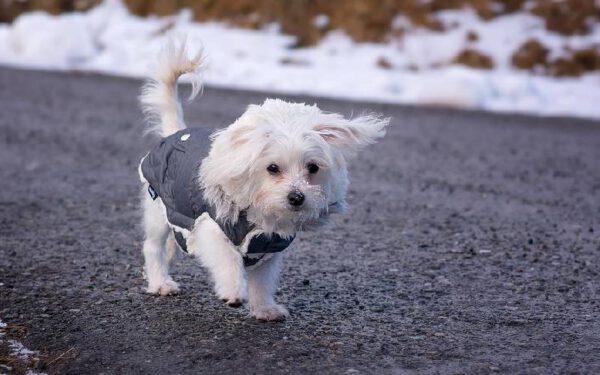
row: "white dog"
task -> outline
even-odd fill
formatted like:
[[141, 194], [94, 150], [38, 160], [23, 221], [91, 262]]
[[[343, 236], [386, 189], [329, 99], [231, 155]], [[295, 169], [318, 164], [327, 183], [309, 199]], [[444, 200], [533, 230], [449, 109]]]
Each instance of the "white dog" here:
[[202, 56], [188, 57], [184, 44], [177, 46], [172, 42], [162, 51], [155, 74], [145, 85], [140, 99], [145, 112], [155, 119], [154, 128], [163, 138], [158, 146], [142, 159], [139, 170], [144, 187], [143, 192], [145, 239], [143, 248], [148, 293], [163, 295], [178, 293], [179, 287], [168, 273], [169, 259], [177, 246], [200, 260], [213, 277], [217, 297], [235, 308], [248, 300], [251, 316], [261, 320], [283, 320], [289, 315], [287, 309], [275, 302], [274, 297], [282, 261], [282, 252], [291, 242], [298, 231], [314, 229], [327, 222], [330, 214], [344, 211], [346, 204], [345, 198], [348, 186], [347, 162], [358, 150], [383, 136], [389, 120], [370, 115], [347, 119], [337, 114], [323, 112], [315, 106], [269, 99], [261, 105], [250, 105], [245, 113], [231, 125], [212, 134], [201, 128], [186, 129], [177, 95], [177, 80], [183, 74], [190, 74], [193, 82], [192, 99], [199, 91]]

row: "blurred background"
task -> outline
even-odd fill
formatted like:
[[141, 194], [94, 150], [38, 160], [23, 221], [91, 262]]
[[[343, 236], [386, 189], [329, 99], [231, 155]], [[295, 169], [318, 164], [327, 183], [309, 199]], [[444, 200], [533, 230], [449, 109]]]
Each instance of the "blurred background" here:
[[211, 85], [384, 102], [445, 106], [536, 114], [600, 118], [600, 1], [590, 0], [366, 0], [344, 1], [312, 0], [174, 0], [0, 0], [0, 63], [32, 68], [96, 71], [112, 74], [140, 77], [146, 75], [158, 50], [168, 36], [186, 37], [193, 49], [204, 45], [207, 61], [206, 82]]

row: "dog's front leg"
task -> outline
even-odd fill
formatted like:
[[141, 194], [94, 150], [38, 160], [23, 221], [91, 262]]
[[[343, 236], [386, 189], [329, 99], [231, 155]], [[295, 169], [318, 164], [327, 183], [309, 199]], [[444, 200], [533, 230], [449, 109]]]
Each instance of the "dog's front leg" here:
[[272, 257], [254, 268], [248, 270], [249, 290], [249, 298], [250, 312], [252, 316], [260, 320], [273, 321], [280, 321], [284, 320], [289, 316], [289, 312], [284, 306], [277, 304], [274, 299], [282, 263], [282, 253], [275, 253]]
[[214, 281], [215, 291], [218, 297], [227, 304], [232, 307], [240, 307], [248, 298], [248, 290], [245, 271], [242, 258], [239, 253], [227, 238], [219, 226], [206, 212], [196, 220], [194, 228], [187, 240], [188, 249], [191, 254], [199, 259], [203, 266], [207, 268], [211, 274]]

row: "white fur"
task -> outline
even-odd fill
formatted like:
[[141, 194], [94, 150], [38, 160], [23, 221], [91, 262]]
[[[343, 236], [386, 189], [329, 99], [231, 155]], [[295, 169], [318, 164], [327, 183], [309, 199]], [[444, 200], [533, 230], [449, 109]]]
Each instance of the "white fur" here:
[[[346, 119], [338, 114], [322, 112], [319, 108], [299, 103], [290, 103], [275, 99], [268, 99], [261, 105], [252, 105], [236, 122], [214, 134], [212, 147], [209, 155], [202, 163], [200, 176], [206, 199], [217, 208], [217, 219], [237, 221], [236, 213], [247, 208], [250, 217], [267, 232], [291, 235], [299, 229], [305, 229], [322, 223], [334, 203], [335, 211], [343, 211], [346, 205], [345, 198], [348, 185], [347, 160], [363, 147], [383, 136], [389, 120], [370, 115], [361, 116], [353, 119]], [[286, 205], [285, 196], [294, 188], [300, 189], [306, 196], [306, 202], [301, 211], [290, 211]], [[282, 179], [276, 181], [267, 174], [266, 168], [272, 162], [285, 168]], [[314, 176], [307, 175], [306, 166], [310, 162], [316, 162], [321, 168], [320, 173]]]
[[225, 235], [217, 223], [206, 212], [196, 219], [195, 225], [190, 238], [187, 241], [190, 254], [198, 258], [205, 267], [210, 271], [213, 278], [216, 293], [219, 298], [228, 304], [235, 306], [240, 305], [248, 299], [247, 282], [242, 257]]
[[161, 51], [158, 58], [158, 62], [150, 79], [144, 84], [140, 98], [142, 109], [151, 125], [149, 132], [155, 132], [165, 137], [185, 128], [185, 124], [183, 120], [182, 109], [178, 98], [177, 87], [177, 80], [181, 75], [189, 74], [192, 85], [192, 91], [188, 100], [192, 100], [201, 90], [202, 51], [201, 50], [193, 57], [188, 57], [185, 40], [178, 45], [171, 38]]
[[289, 313], [285, 307], [275, 303], [274, 296], [276, 290], [283, 257], [281, 253], [276, 253], [265, 262], [254, 268], [248, 270], [249, 292], [249, 300], [250, 314], [254, 317], [260, 320], [275, 321], [283, 320], [289, 316]]
[[166, 244], [170, 233], [170, 229], [166, 219], [165, 208], [160, 199], [153, 201], [148, 195], [145, 188], [143, 191], [144, 217], [144, 228], [146, 236], [143, 247], [143, 252], [145, 259], [145, 273], [148, 283], [147, 292], [149, 293], [162, 295], [175, 294], [179, 292], [179, 287], [177, 283], [173, 281], [169, 274], [168, 269], [170, 258]]
[[[248, 300], [251, 315], [260, 320], [283, 320], [289, 315], [288, 311], [274, 300], [282, 259], [282, 253], [273, 255], [257, 266], [246, 269], [243, 265], [242, 250], [235, 247], [227, 238], [215, 220], [237, 222], [240, 210], [246, 210], [248, 219], [261, 232], [290, 236], [300, 231], [314, 229], [326, 223], [331, 213], [343, 212], [346, 206], [345, 198], [348, 187], [347, 163], [360, 149], [382, 137], [390, 120], [373, 115], [367, 115], [347, 119], [338, 114], [324, 112], [314, 106], [268, 98], [262, 105], [252, 105], [231, 125], [213, 134], [210, 153], [202, 162], [199, 172], [199, 189], [203, 189], [204, 198], [216, 208], [216, 217], [212, 218], [206, 213], [198, 218], [192, 231], [187, 236], [188, 251], [197, 258], [211, 272], [217, 296], [233, 307]], [[184, 44], [177, 46], [171, 41], [163, 51], [155, 75], [144, 87], [141, 99], [144, 110], [155, 122], [152, 129], [164, 137], [185, 128], [177, 95], [177, 79], [181, 74], [190, 73], [195, 84], [192, 96], [198, 92], [201, 55], [191, 58], [187, 57]], [[166, 218], [164, 206], [159, 199], [153, 201], [147, 196], [144, 201], [146, 239], [144, 243], [148, 292], [163, 295], [176, 293], [180, 288], [168, 275], [169, 248], [175, 247]], [[287, 198], [291, 192], [301, 193], [304, 197], [303, 205], [293, 206]], [[278, 165], [279, 173], [269, 173], [266, 168], [272, 164]], [[310, 163], [319, 166], [316, 173], [308, 172]]]

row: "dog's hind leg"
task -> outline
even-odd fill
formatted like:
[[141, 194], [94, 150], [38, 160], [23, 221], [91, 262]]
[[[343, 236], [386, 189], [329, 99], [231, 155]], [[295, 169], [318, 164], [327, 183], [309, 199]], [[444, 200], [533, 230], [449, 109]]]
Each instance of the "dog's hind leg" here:
[[167, 257], [169, 264], [176, 255], [178, 247], [175, 237], [172, 231], [171, 230], [166, 241]]
[[145, 260], [145, 275], [148, 283], [147, 292], [153, 294], [164, 295], [175, 294], [180, 291], [177, 283], [173, 281], [168, 272], [169, 262], [170, 258], [167, 247], [167, 242], [170, 232], [170, 228], [167, 222], [164, 208], [160, 199], [152, 200], [146, 192], [143, 199], [143, 218], [145, 234], [145, 239], [143, 247], [143, 252]]

